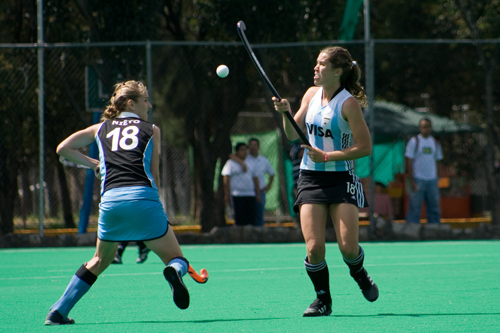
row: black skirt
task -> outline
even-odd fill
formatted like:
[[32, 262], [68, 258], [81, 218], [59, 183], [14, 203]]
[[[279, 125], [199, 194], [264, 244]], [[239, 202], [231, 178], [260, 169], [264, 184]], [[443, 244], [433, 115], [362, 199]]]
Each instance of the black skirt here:
[[319, 171], [301, 170], [297, 187], [297, 197], [294, 206], [294, 212], [299, 213], [299, 206], [303, 204], [330, 204], [347, 203], [352, 204], [360, 208], [367, 207], [362, 185], [357, 176], [347, 171], [343, 172], [331, 172]]

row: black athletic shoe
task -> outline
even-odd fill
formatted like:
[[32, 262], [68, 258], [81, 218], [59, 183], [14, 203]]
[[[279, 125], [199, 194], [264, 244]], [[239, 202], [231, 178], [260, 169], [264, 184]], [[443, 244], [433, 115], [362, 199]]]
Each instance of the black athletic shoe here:
[[114, 264], [122, 264], [122, 260], [120, 255], [118, 254], [117, 254], [111, 263]]
[[378, 288], [371, 278], [368, 274], [366, 270], [363, 268], [363, 269], [354, 275], [352, 275], [352, 276], [357, 283], [361, 290], [364, 296], [368, 301], [373, 302], [378, 299], [379, 293]]
[[332, 313], [332, 307], [331, 309], [332, 304], [331, 301], [329, 302], [324, 301], [318, 298], [308, 307], [308, 308], [303, 314], [304, 317], [328, 316]]
[[188, 309], [190, 301], [189, 293], [177, 271], [173, 266], [167, 266], [164, 270], [163, 274], [165, 278], [168, 282], [172, 290], [174, 302], [179, 309]]
[[50, 312], [47, 316], [45, 321], [45, 325], [63, 325], [74, 324], [75, 322], [72, 318], [66, 317], [68, 318], [63, 318], [63, 316], [56, 310], [57, 311]]
[[141, 250], [139, 250], [139, 255], [136, 261], [138, 263], [143, 263], [147, 260], [148, 256], [148, 254], [150, 251], [150, 249], [146, 247]]

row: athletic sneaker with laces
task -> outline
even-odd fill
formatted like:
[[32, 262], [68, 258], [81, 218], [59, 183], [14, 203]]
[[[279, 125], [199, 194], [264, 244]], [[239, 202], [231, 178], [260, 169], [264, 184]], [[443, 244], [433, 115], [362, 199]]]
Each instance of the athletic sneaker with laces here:
[[112, 263], [113, 264], [122, 264], [122, 260], [120, 255], [118, 253], [113, 260]]
[[182, 277], [180, 277], [176, 269], [171, 266], [167, 266], [164, 270], [163, 274], [165, 278], [170, 285], [173, 294], [173, 298], [175, 305], [181, 309], [186, 309], [189, 307], [190, 299], [189, 293], [186, 287], [183, 282]]
[[304, 317], [329, 316], [332, 312], [332, 301], [328, 302], [324, 300], [317, 298], [306, 310], [303, 314]]
[[64, 325], [73, 324], [76, 322], [71, 318], [67, 317], [65, 318], [56, 310], [57, 311], [50, 312], [47, 316], [45, 321], [45, 325]]
[[357, 283], [361, 290], [364, 296], [368, 301], [373, 302], [378, 298], [379, 294], [378, 287], [373, 281], [364, 268], [361, 269], [361, 270], [353, 275], [352, 276]]
[[147, 260], [148, 254], [150, 251], [150, 249], [146, 247], [144, 248], [139, 250], [139, 255], [136, 261], [138, 263], [143, 263]]

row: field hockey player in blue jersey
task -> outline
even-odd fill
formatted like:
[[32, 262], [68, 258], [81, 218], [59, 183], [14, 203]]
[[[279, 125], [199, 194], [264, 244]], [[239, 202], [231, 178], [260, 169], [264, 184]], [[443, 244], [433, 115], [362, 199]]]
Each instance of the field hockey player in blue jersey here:
[[[101, 201], [99, 206], [98, 235], [96, 250], [93, 258], [78, 269], [61, 297], [50, 309], [45, 321], [45, 325], [55, 325], [74, 324], [74, 320], [67, 316], [76, 303], [87, 293], [98, 277], [112, 262], [117, 252], [118, 241], [144, 241], [147, 247], [159, 256], [166, 266], [163, 273], [172, 290], [175, 304], [181, 309], [188, 308], [190, 300], [188, 291], [181, 278], [188, 272], [189, 263], [184, 257], [173, 231], [169, 225], [166, 214], [158, 194], [159, 175], [160, 129], [153, 124], [146, 121], [148, 110], [152, 107], [148, 99], [148, 91], [141, 82], [127, 81], [116, 85], [108, 106], [102, 116], [102, 122], [72, 134], [57, 146], [57, 153], [69, 160], [96, 170], [96, 174], [101, 178]], [[87, 146], [96, 140], [99, 151], [99, 160], [93, 159], [78, 150]]]
[[[325, 231], [328, 213], [333, 222], [340, 251], [351, 275], [358, 284], [365, 298], [371, 302], [375, 301], [379, 294], [377, 286], [368, 275], [363, 265], [364, 259], [364, 252], [358, 242], [359, 236], [359, 225], [358, 208], [366, 206], [362, 186], [354, 172], [353, 160], [371, 154], [371, 138], [361, 108], [367, 104], [367, 98], [359, 81], [361, 73], [359, 66], [344, 47], [328, 47], [320, 51], [314, 71], [314, 86], [308, 89], [302, 99], [300, 108], [294, 116], [294, 120], [305, 133], [311, 145], [302, 145], [306, 150], [301, 161], [296, 200], [294, 207], [295, 211], [300, 214], [301, 227], [306, 245], [305, 269], [313, 284], [317, 297], [302, 315], [307, 317], [331, 315], [332, 309], [332, 298], [329, 285], [329, 272], [325, 257]], [[280, 100], [274, 96], [273, 100], [276, 111], [283, 114], [291, 111], [289, 102], [285, 99]], [[293, 141], [300, 138], [287, 117], [283, 117], [284, 129], [288, 138]]]

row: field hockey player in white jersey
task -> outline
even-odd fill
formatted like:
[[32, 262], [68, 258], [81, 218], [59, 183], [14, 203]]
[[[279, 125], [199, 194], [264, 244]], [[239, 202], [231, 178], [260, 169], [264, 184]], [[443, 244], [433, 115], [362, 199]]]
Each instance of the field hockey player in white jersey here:
[[[165, 265], [163, 273], [172, 290], [175, 304], [183, 310], [189, 306], [189, 293], [181, 278], [188, 272], [189, 264], [183, 254], [171, 227], [169, 226], [166, 214], [158, 194], [159, 175], [160, 131], [158, 127], [146, 121], [148, 110], [152, 107], [148, 99], [148, 91], [141, 82], [127, 81], [116, 86], [109, 105], [103, 113], [102, 122], [72, 134], [57, 146], [57, 153], [73, 162], [96, 170], [101, 179], [101, 201], [99, 206], [98, 237], [94, 257], [78, 269], [61, 297], [50, 309], [45, 321], [45, 325], [55, 325], [74, 324], [74, 320], [67, 316], [74, 306], [89, 290], [100, 274], [111, 264], [117, 252], [118, 241], [144, 241], [147, 247], [157, 254]], [[93, 141], [97, 142], [100, 159], [96, 160], [80, 152], [79, 149], [90, 145]]]
[[[293, 209], [300, 214], [301, 227], [306, 245], [305, 269], [313, 284], [317, 297], [302, 316], [326, 316], [332, 313], [332, 300], [329, 284], [329, 272], [325, 257], [325, 232], [327, 216], [329, 213], [334, 224], [338, 246], [351, 275], [358, 284], [365, 298], [371, 302], [375, 301], [379, 294], [377, 286], [368, 275], [363, 265], [365, 253], [359, 244], [359, 227], [358, 208], [366, 206], [362, 186], [354, 172], [353, 160], [371, 154], [371, 138], [360, 107], [367, 104], [366, 96], [362, 87], [359, 83], [361, 72], [359, 66], [344, 47], [328, 47], [320, 51], [314, 71], [314, 86], [308, 89], [302, 99], [300, 108], [293, 119], [306, 134], [311, 145], [302, 145], [306, 150], [301, 163], [296, 202]], [[297, 140], [299, 136], [288, 119], [283, 116], [284, 130], [289, 140]], [[291, 112], [290, 103], [285, 99], [280, 100], [274, 97], [275, 110], [281, 113]]]

